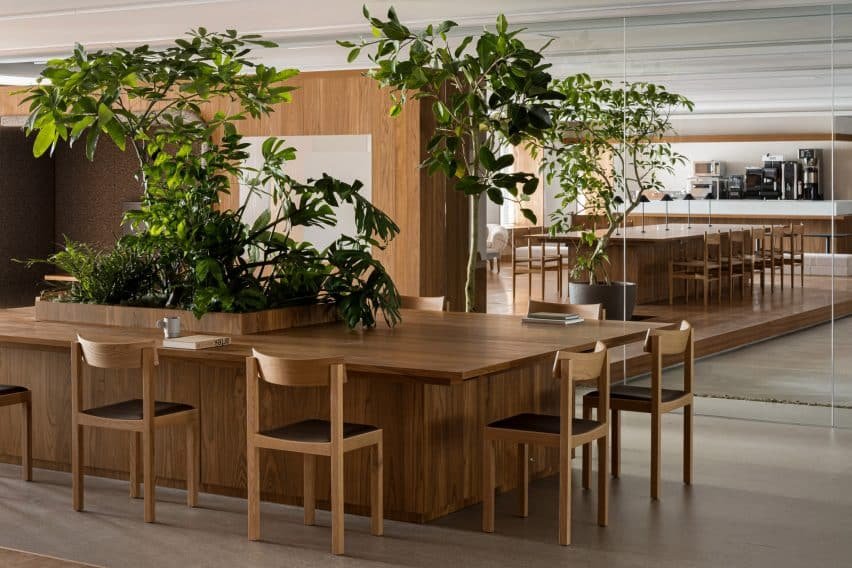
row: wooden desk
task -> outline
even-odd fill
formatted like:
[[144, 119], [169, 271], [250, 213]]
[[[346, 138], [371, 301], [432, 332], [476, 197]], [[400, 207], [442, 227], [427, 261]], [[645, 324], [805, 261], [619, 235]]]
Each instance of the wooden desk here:
[[[684, 223], [670, 223], [667, 231], [664, 224], [646, 225], [642, 233], [642, 226], [632, 226], [620, 230], [620, 234], [612, 236], [608, 252], [610, 260], [609, 275], [613, 280], [634, 282], [638, 284], [637, 291], [637, 304], [668, 301], [668, 262], [679, 255], [699, 256], [704, 234], [710, 232], [724, 232], [749, 229], [757, 225], [735, 224], [715, 224], [711, 225], [694, 223], [690, 226]], [[544, 234], [530, 235], [534, 242], [574, 244], [580, 240], [580, 231], [554, 235]], [[567, 265], [570, 269], [574, 264], [575, 250], [573, 246], [562, 247], [564, 257], [568, 256]], [[603, 234], [604, 230], [599, 230], [598, 234]]]
[[[369, 331], [348, 331], [337, 323], [258, 335], [233, 337], [231, 346], [203, 351], [159, 350], [159, 398], [194, 404], [201, 410], [202, 491], [245, 497], [245, 400], [244, 359], [252, 346], [272, 353], [297, 357], [344, 355], [349, 369], [345, 415], [348, 421], [374, 424], [385, 429], [385, 505], [388, 518], [424, 522], [481, 501], [480, 465], [481, 431], [486, 422], [521, 411], [557, 411], [558, 385], [550, 376], [553, 352], [560, 349], [589, 349], [597, 339], [614, 346], [641, 339], [648, 328], [663, 325], [594, 320], [567, 327], [524, 325], [516, 316], [403, 311], [404, 322], [394, 330], [383, 327]], [[77, 332], [96, 338], [158, 338], [159, 331], [35, 322], [30, 308], [0, 311], [0, 381], [25, 385], [33, 390], [34, 424], [34, 457], [37, 467], [67, 470], [70, 459], [69, 345]], [[272, 423], [286, 423], [328, 414], [328, 396], [319, 389], [293, 397], [286, 391], [268, 387], [261, 391], [263, 414]], [[127, 479], [129, 444], [123, 433], [90, 429], [86, 434], [86, 461], [91, 474]], [[301, 460], [297, 457], [276, 452], [262, 457], [264, 499], [301, 505]], [[139, 395], [135, 373], [87, 369], [86, 407]], [[157, 471], [161, 485], [184, 486], [182, 433], [167, 431], [157, 437]], [[369, 511], [368, 453], [347, 455], [346, 503], [349, 512], [365, 514]], [[12, 460], [19, 450], [17, 423], [6, 413], [0, 416], [0, 459]], [[542, 476], [556, 472], [556, 455], [540, 450], [534, 454], [533, 475]], [[516, 486], [517, 467], [500, 467], [499, 487], [505, 490]], [[328, 464], [319, 462], [318, 501], [328, 500]], [[510, 451], [500, 459], [515, 460]]]

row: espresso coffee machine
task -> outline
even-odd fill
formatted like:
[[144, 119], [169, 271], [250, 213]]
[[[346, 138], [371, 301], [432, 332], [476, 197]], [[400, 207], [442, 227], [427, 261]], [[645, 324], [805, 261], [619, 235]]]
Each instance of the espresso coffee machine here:
[[740, 199], [744, 197], [745, 183], [745, 175], [731, 175], [728, 179], [728, 199]]
[[820, 184], [821, 149], [799, 149], [799, 159], [802, 171], [802, 199], [821, 200], [822, 196]]
[[763, 168], [751, 166], [753, 167], [746, 167], [744, 179], [744, 186], [742, 194], [742, 199], [760, 199], [760, 193], [763, 187]]
[[801, 182], [802, 178], [801, 171], [801, 164], [797, 161], [784, 161], [780, 163], [781, 171], [781, 199], [790, 200], [801, 199]]

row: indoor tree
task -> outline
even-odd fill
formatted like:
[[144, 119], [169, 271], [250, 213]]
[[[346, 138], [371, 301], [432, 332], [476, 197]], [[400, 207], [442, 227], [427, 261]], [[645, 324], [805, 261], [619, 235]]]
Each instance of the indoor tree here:
[[495, 30], [486, 29], [479, 36], [464, 36], [452, 42], [447, 35], [458, 25], [450, 20], [415, 31], [402, 24], [392, 7], [385, 20], [371, 16], [365, 6], [363, 12], [373, 29], [373, 38], [362, 38], [359, 42], [339, 41], [340, 45], [350, 50], [347, 58], [351, 63], [364, 51], [369, 51], [369, 59], [375, 65], [367, 74], [392, 92], [391, 116], [398, 115], [408, 99], [431, 100], [436, 127], [426, 149], [428, 154], [422, 165], [430, 174], [441, 172], [453, 180], [455, 189], [469, 196], [469, 248], [465, 294], [465, 311], [473, 311], [475, 299], [475, 275], [479, 245], [479, 206], [484, 196], [500, 205], [507, 199], [519, 202], [523, 216], [533, 222], [537, 221], [534, 212], [522, 206], [537, 189], [539, 181], [535, 173], [505, 171], [515, 163], [510, 148], [543, 136], [552, 125], [550, 104], [563, 96], [550, 88], [551, 76], [540, 49], [530, 49], [517, 37], [522, 30], [510, 30], [505, 16], [498, 16]]
[[[51, 259], [61, 267], [78, 270], [81, 280], [108, 273], [97, 268], [130, 262], [133, 256], [148, 260], [146, 281], [155, 283], [147, 290], [116, 290], [119, 286], [87, 286], [83, 281], [72, 286], [71, 296], [81, 301], [139, 303], [191, 309], [198, 316], [211, 311], [244, 312], [299, 303], [333, 300], [347, 324], [372, 326], [379, 310], [390, 324], [398, 321], [399, 294], [383, 267], [370, 253], [371, 247], [383, 248], [399, 231], [394, 222], [360, 195], [361, 182], [349, 184], [325, 175], [319, 180], [295, 181], [286, 174], [286, 162], [295, 158], [295, 151], [276, 138], [263, 144], [264, 165], [256, 171], [245, 167], [248, 144], [237, 130], [239, 120], [271, 114], [277, 104], [289, 102], [294, 88], [283, 83], [298, 73], [251, 62], [251, 48], [275, 46], [257, 35], [241, 35], [233, 30], [215, 34], [200, 28], [166, 48], [141, 47], [89, 53], [80, 45], [69, 58], [49, 60], [38, 85], [29, 91], [30, 114], [26, 132], [35, 134], [33, 151], [36, 156], [52, 151], [61, 140], [71, 144], [85, 140], [87, 158], [93, 159], [99, 139], [104, 135], [122, 150], [129, 144], [138, 158], [141, 208], [125, 215], [136, 234], [120, 238], [114, 251], [102, 252], [80, 247], [66, 248]], [[294, 226], [335, 226], [334, 206], [344, 202], [355, 205], [357, 235], [342, 237], [323, 252], [290, 237]], [[274, 208], [249, 225], [244, 219], [245, 205], [230, 211], [219, 202], [238, 179], [250, 192], [268, 195]], [[215, 100], [226, 100], [236, 109], [231, 115], [217, 110], [203, 121], [205, 107]]]
[[[686, 158], [673, 150], [663, 137], [672, 132], [671, 115], [676, 110], [692, 110], [694, 104], [684, 96], [670, 92], [662, 85], [640, 82], [625, 82], [615, 85], [610, 80], [594, 79], [586, 74], [578, 74], [556, 82], [553, 88], [565, 96], [553, 112], [554, 124], [545, 143], [540, 149], [543, 168], [549, 183], [556, 181], [559, 188], [556, 195], [561, 207], [551, 214], [551, 233], [581, 230], [576, 261], [572, 271], [572, 277], [587, 276], [589, 284], [609, 283], [607, 250], [612, 237], [630, 213], [639, 205], [641, 197], [647, 191], [664, 189], [661, 179], [661, 173], [673, 174], [675, 166], [686, 162]], [[597, 232], [597, 226], [574, 225], [574, 215], [587, 215], [603, 219], [605, 227]]]

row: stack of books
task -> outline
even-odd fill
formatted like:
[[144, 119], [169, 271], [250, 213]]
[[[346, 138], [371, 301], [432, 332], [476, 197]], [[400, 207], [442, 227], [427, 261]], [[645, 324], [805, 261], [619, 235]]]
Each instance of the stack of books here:
[[530, 313], [522, 319], [523, 323], [530, 323], [552, 325], [569, 325], [584, 322], [583, 318], [577, 314], [569, 313], [539, 312]]

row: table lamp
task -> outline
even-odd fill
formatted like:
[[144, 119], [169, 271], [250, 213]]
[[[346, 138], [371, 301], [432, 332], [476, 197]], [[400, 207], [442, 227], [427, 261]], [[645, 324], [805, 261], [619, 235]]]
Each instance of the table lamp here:
[[691, 229], [691, 201], [694, 200], [694, 196], [690, 193], [686, 193], [682, 199], [687, 201], [688, 215], [688, 229]]
[[665, 230], [669, 232], [669, 204], [673, 199], [669, 193], [665, 193], [662, 198], [661, 201], [665, 202]]
[[[617, 195], [613, 197], [612, 201], [615, 206], [616, 212], [618, 212], [618, 208], [624, 203], [624, 201], [622, 197], [618, 195]], [[616, 236], [620, 234], [619, 231], [619, 226], [617, 226], [615, 234]], [[624, 222], [624, 220], [622, 217], [622, 222]]]
[[642, 207], [642, 226], [641, 233], [645, 233], [645, 204], [650, 201], [644, 193], [640, 196], [639, 201]]

